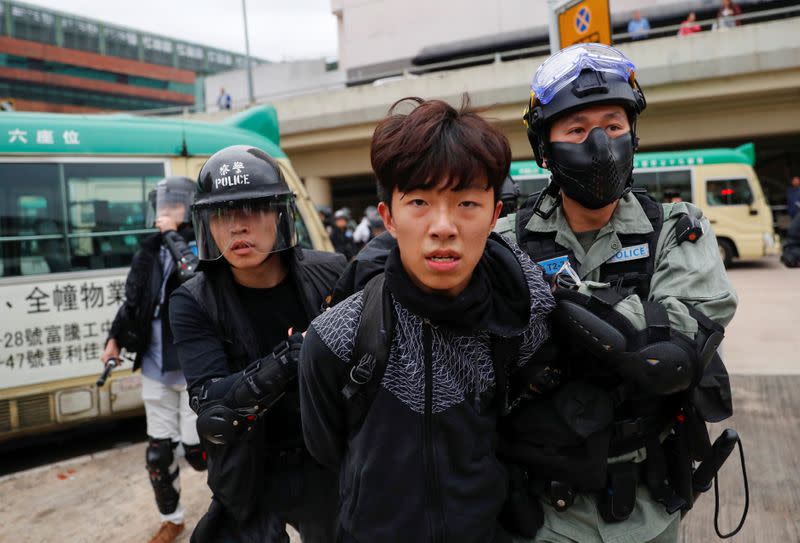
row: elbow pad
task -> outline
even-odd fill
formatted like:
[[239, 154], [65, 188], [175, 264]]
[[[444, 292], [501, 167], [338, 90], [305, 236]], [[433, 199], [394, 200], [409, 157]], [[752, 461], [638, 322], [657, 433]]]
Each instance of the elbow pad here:
[[295, 380], [297, 375], [297, 363], [302, 342], [302, 336], [296, 333], [287, 341], [282, 342], [271, 354], [250, 364], [245, 370], [225, 378], [209, 382], [192, 395], [190, 405], [198, 414], [197, 428], [200, 435], [211, 443], [220, 444], [228, 443], [250, 429], [259, 416], [269, 410], [285, 393], [289, 384]]
[[[625, 381], [634, 384], [639, 392], [655, 395], [667, 395], [686, 390], [696, 385], [701, 378], [705, 363], [694, 341], [682, 334], [670, 329], [664, 309], [663, 321], [643, 331], [636, 330], [626, 318], [609, 308], [614, 304], [595, 303], [594, 298], [572, 291], [557, 296], [558, 302], [553, 314], [555, 322], [566, 329], [568, 336]], [[646, 302], [651, 308], [657, 304]], [[703, 356], [708, 349], [703, 348]]]
[[172, 230], [162, 234], [163, 241], [175, 262], [180, 282], [184, 282], [193, 277], [196, 273], [199, 260], [183, 238], [176, 231]]
[[261, 359], [257, 360], [245, 369], [226, 395], [225, 402], [228, 406], [235, 409], [257, 407], [262, 410], [266, 410], [273, 406], [284, 394], [289, 384], [296, 379], [300, 351], [302, 344], [302, 338], [301, 334], [295, 334], [288, 340], [279, 344], [272, 353]]

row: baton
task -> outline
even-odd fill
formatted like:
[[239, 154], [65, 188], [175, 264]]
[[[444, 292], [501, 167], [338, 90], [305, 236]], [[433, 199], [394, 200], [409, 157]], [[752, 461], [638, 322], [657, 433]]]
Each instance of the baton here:
[[110, 358], [106, 363], [105, 367], [99, 378], [97, 379], [96, 384], [97, 387], [102, 387], [110, 375], [112, 371], [118, 364], [118, 360], [115, 358]]
[[728, 428], [717, 438], [708, 454], [696, 469], [692, 477], [692, 485], [695, 495], [709, 490], [715, 476], [729, 456], [740, 438], [735, 430]]

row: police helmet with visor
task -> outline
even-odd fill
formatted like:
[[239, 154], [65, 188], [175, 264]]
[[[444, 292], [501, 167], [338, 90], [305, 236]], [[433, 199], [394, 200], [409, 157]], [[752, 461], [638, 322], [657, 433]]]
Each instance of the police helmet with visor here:
[[[534, 155], [538, 164], [549, 168], [553, 174], [548, 193], [555, 194], [559, 188], [587, 207], [596, 209], [608, 204], [628, 190], [632, 182], [633, 153], [637, 148], [636, 119], [646, 106], [645, 97], [635, 77], [635, 64], [619, 51], [603, 44], [578, 44], [565, 49], [548, 58], [535, 73], [531, 86], [530, 98], [523, 118]], [[583, 143], [555, 143], [550, 141], [550, 130], [554, 122], [577, 110], [600, 105], [618, 105], [625, 110], [630, 126], [630, 132], [610, 140], [601, 128], [592, 129]]]
[[190, 223], [191, 217], [191, 208], [196, 191], [196, 184], [189, 178], [177, 176], [163, 178], [148, 195], [148, 204], [146, 222], [149, 227], [155, 226], [156, 219], [162, 216], [168, 216], [174, 219], [177, 225]]
[[549, 142], [549, 130], [553, 121], [575, 110], [594, 105], [614, 104], [624, 107], [631, 123], [634, 146], [638, 145], [635, 135], [635, 122], [637, 117], [646, 107], [645, 96], [636, 80], [634, 63], [615, 48], [601, 44], [592, 43], [574, 45], [564, 49], [551, 56], [537, 69], [531, 84], [530, 99], [524, 113], [523, 120], [528, 130], [528, 135], [537, 163], [542, 166]]
[[297, 243], [294, 196], [288, 186], [278, 163], [261, 149], [243, 145], [226, 147], [213, 155], [203, 165], [198, 178], [196, 199], [191, 209], [198, 249], [198, 256], [201, 261], [214, 261], [220, 259], [228, 251], [244, 245], [265, 256], [294, 247]]

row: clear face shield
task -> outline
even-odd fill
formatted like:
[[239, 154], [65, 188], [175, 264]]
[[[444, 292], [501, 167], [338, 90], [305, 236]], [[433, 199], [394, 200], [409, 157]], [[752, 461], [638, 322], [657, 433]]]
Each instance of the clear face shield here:
[[160, 184], [148, 194], [147, 225], [154, 226], [157, 218], [165, 216], [172, 218], [177, 225], [191, 222], [191, 207], [195, 193], [192, 187], [187, 190], [171, 188], [164, 184]]
[[227, 255], [228, 259], [253, 255], [265, 256], [294, 247], [297, 243], [297, 235], [295, 229], [295, 208], [292, 195], [262, 199], [225, 202], [211, 206], [195, 207], [192, 212], [199, 259], [205, 261], [215, 261]]
[[635, 70], [635, 65], [627, 57], [617, 50], [609, 46], [594, 43], [590, 44], [577, 44], [562, 50], [549, 58], [539, 67], [533, 78], [531, 89], [541, 104], [548, 104], [559, 91], [568, 85], [578, 77], [582, 70], [590, 68], [596, 71], [615, 74], [627, 81]]

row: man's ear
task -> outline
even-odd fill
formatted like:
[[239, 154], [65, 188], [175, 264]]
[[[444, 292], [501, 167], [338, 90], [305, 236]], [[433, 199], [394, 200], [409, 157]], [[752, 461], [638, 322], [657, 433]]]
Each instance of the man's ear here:
[[490, 231], [495, 229], [496, 223], [498, 219], [503, 206], [503, 202], [502, 201], [498, 201], [495, 207], [494, 212], [491, 223], [490, 230]]
[[386, 229], [392, 236], [396, 238], [396, 231], [395, 226], [391, 212], [390, 208], [385, 202], [381, 201], [378, 205], [378, 211], [382, 219]]

